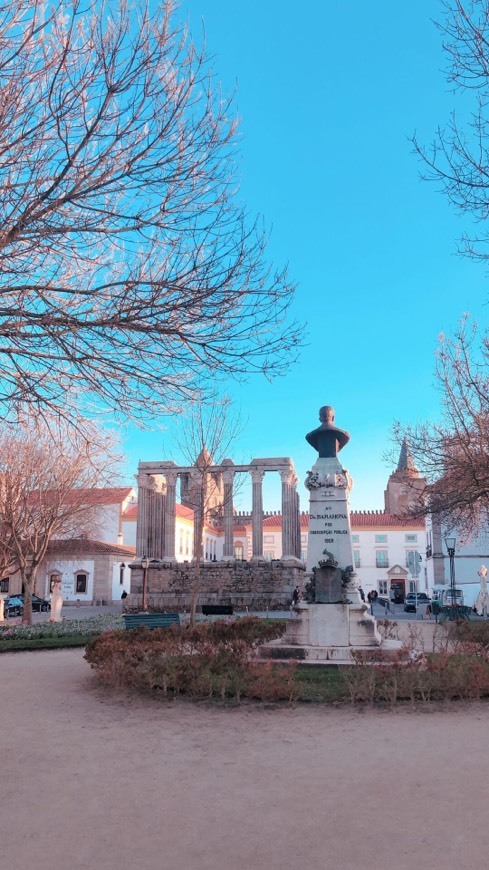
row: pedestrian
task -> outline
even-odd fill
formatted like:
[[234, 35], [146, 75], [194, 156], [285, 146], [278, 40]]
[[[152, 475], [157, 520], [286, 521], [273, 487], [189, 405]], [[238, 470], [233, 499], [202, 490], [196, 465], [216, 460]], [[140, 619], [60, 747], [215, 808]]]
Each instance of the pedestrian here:
[[293, 591], [292, 598], [290, 606], [291, 615], [293, 615], [293, 610], [300, 600], [301, 596], [301, 593], [299, 588], [297, 584]]
[[360, 585], [359, 590], [359, 592], [362, 602], [365, 602], [365, 595], [364, 591]]
[[371, 613], [373, 616], [373, 606], [378, 596], [378, 594], [376, 590], [372, 590], [368, 592], [367, 598], [371, 609]]

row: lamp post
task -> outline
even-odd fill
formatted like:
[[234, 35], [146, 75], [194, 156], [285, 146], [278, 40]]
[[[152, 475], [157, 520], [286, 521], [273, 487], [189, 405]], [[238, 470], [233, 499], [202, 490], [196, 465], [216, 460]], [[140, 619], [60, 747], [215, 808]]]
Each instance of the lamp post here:
[[149, 560], [147, 556], [144, 556], [141, 560], [141, 566], [143, 570], [142, 589], [142, 612], [148, 612], [147, 591], [147, 573], [149, 565]]
[[454, 562], [456, 541], [455, 537], [445, 537], [445, 543], [449, 557], [450, 575], [450, 591], [449, 593], [450, 603], [452, 607], [456, 604], [455, 583], [455, 566]]

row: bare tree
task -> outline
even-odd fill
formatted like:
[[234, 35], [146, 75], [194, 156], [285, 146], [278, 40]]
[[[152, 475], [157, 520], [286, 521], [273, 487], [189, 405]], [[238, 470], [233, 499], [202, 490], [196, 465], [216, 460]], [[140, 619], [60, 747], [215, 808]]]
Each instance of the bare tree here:
[[463, 235], [460, 250], [469, 256], [485, 260], [489, 258], [489, 233], [484, 227], [489, 211], [489, 0], [448, 0], [442, 3], [445, 13], [444, 19], [436, 23], [443, 37], [443, 48], [448, 60], [447, 79], [451, 86], [463, 96], [461, 123], [456, 111], [451, 114], [446, 127], [439, 127], [431, 148], [426, 148], [415, 135], [413, 143], [426, 168], [424, 178], [435, 182], [460, 214], [471, 216], [482, 229], [476, 236]]
[[15, 419], [19, 407], [33, 406], [39, 411], [106, 406], [136, 419], [174, 410], [214, 389], [216, 377], [262, 372], [269, 376], [284, 371], [295, 357], [302, 330], [287, 317], [294, 288], [284, 269], [274, 270], [266, 258], [267, 236], [258, 219], [251, 221], [236, 196], [236, 123], [231, 99], [224, 98], [213, 78], [204, 50], [198, 50], [176, 20], [173, 0], [150, 12], [151, 2], [120, 0], [54, 0], [46, 3], [16, 0], [0, 6], [0, 397], [3, 417]]
[[[439, 425], [430, 424], [396, 429], [397, 438], [407, 437], [413, 454], [421, 471], [428, 477], [430, 483], [424, 510], [435, 510], [447, 524], [456, 526], [469, 534], [487, 522], [489, 486], [489, 335], [480, 336], [466, 317], [453, 337], [442, 337], [438, 358], [436, 375], [442, 398], [442, 417]], [[489, 0], [446, 0], [442, 3], [444, 18], [436, 23], [443, 37], [443, 49], [448, 60], [447, 78], [454, 91], [454, 100], [460, 99], [461, 113], [453, 111], [446, 127], [439, 127], [431, 147], [426, 149], [414, 136], [414, 146], [425, 167], [425, 178], [435, 182], [459, 213], [472, 219], [480, 228], [479, 233], [462, 236], [460, 251], [473, 258], [485, 260], [489, 258], [489, 232], [485, 227], [489, 211]]]
[[213, 470], [213, 466], [220, 465], [224, 459], [229, 458], [229, 452], [243, 428], [241, 417], [234, 409], [233, 404], [229, 397], [224, 397], [220, 402], [213, 405], [199, 405], [182, 423], [181, 430], [174, 436], [185, 462], [193, 466], [193, 472], [183, 484], [182, 499], [194, 512], [194, 532], [191, 613], [191, 623], [194, 623], [201, 578], [201, 565], [205, 554], [204, 545], [206, 525], [222, 524], [225, 501], [222, 474]]
[[448, 527], [455, 527], [468, 536], [487, 524], [489, 501], [489, 349], [486, 339], [481, 342], [475, 325], [465, 318], [455, 337], [441, 337], [437, 357], [436, 378], [441, 397], [441, 422], [406, 426], [397, 423], [393, 429], [398, 444], [406, 437], [415, 463], [428, 482], [425, 493], [420, 493], [421, 500], [412, 505], [411, 512], [417, 514], [435, 513]]
[[[32, 594], [35, 588], [38, 569], [53, 538], [69, 538], [91, 533], [101, 519], [101, 507], [93, 497], [94, 491], [102, 486], [113, 485], [114, 471], [119, 458], [114, 455], [113, 436], [105, 436], [94, 427], [85, 424], [85, 435], [63, 423], [47, 425], [38, 421], [25, 422], [15, 430], [5, 424], [0, 431], [0, 526], [2, 530], [2, 559], [19, 571], [25, 593], [24, 608], [24, 621], [32, 622]], [[91, 440], [86, 439], [91, 430]]]

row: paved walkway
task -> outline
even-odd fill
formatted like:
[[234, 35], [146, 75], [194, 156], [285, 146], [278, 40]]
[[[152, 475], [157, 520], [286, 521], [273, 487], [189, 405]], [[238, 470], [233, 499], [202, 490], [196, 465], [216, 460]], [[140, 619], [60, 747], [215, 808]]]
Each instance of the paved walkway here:
[[116, 698], [97, 688], [80, 650], [1, 654], [2, 812], [1, 816], [2, 866], [11, 870], [239, 870], [448, 870], [481, 870], [487, 859], [487, 705], [453, 708], [448, 711], [359, 712], [350, 708], [330, 709], [307, 706], [294, 709], [247, 706], [225, 709], [181, 702], [164, 704], [147, 699]]

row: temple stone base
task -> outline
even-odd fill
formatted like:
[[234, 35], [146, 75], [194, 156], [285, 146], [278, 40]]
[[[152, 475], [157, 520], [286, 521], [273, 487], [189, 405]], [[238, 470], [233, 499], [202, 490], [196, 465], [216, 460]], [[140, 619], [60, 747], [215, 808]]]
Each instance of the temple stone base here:
[[[259, 610], [288, 609], [296, 585], [303, 586], [304, 564], [295, 560], [279, 561], [240, 561], [199, 563], [196, 585], [198, 590], [197, 604], [223, 604], [242, 609]], [[169, 563], [153, 560], [147, 572], [148, 605], [152, 609], [184, 611], [190, 609], [196, 574], [196, 565], [190, 562], [178, 563]], [[125, 600], [125, 608], [136, 608], [141, 606], [143, 573], [139, 563], [135, 562], [131, 566], [131, 583], [130, 594]]]
[[300, 602], [295, 609], [296, 615], [288, 621], [285, 635], [280, 639], [262, 647], [262, 655], [271, 658], [286, 658], [311, 661], [338, 663], [352, 663], [351, 650], [362, 650], [381, 646], [382, 639], [376, 625], [376, 620], [370, 614], [367, 604], [308, 604]]

